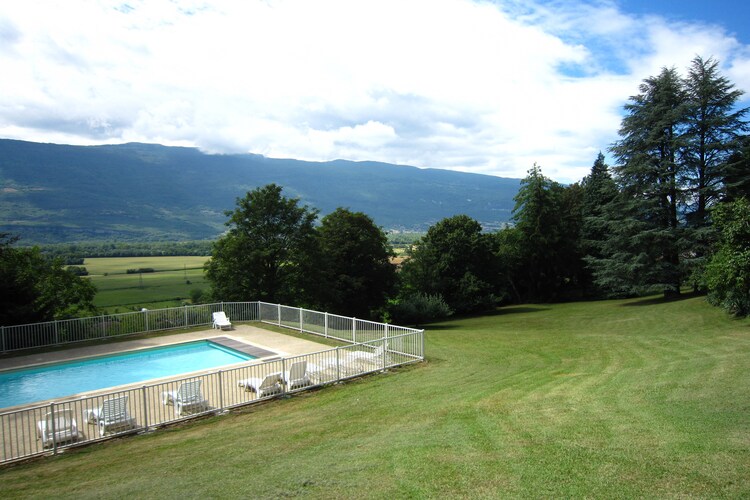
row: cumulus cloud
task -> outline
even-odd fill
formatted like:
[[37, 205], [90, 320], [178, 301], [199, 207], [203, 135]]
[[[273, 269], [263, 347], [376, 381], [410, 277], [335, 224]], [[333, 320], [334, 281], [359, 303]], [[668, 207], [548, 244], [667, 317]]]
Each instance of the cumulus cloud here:
[[597, 154], [617, 138], [622, 106], [644, 78], [669, 65], [683, 70], [696, 54], [720, 58], [726, 73], [741, 88], [750, 89], [750, 52], [716, 25], [672, 23], [656, 16], [630, 16], [608, 1], [553, 2], [445, 0], [322, 0], [172, 1], [162, 0], [62, 2], [43, 1], [0, 3], [0, 66], [7, 77], [0, 79], [0, 137], [80, 144], [133, 141], [196, 146], [208, 152], [229, 153], [247, 152], [311, 160], [373, 160], [521, 178], [536, 161], [547, 175], [561, 181], [576, 181], [587, 173]]

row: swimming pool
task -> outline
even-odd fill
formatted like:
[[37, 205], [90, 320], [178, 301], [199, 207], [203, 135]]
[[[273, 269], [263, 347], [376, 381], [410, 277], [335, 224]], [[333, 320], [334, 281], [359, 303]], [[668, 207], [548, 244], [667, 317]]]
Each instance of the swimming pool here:
[[207, 369], [254, 359], [255, 357], [217, 344], [206, 340], [146, 349], [9, 371], [0, 373], [0, 408], [47, 400], [94, 390]]

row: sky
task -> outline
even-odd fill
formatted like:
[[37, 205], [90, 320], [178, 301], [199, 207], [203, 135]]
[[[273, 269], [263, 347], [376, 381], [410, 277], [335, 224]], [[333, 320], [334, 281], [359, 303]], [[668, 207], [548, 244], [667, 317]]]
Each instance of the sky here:
[[[576, 182], [588, 174], [597, 154], [616, 142], [625, 104], [645, 78], [658, 74], [663, 67], [675, 67], [683, 75], [694, 56], [719, 59], [721, 71], [739, 89], [750, 93], [750, 2], [735, 0], [215, 0], [65, 0], [0, 0], [0, 138], [82, 145], [140, 142], [196, 147], [207, 153], [250, 153], [312, 161], [367, 160], [520, 178], [536, 163], [545, 175], [559, 182]], [[740, 105], [750, 105], [747, 94]]]

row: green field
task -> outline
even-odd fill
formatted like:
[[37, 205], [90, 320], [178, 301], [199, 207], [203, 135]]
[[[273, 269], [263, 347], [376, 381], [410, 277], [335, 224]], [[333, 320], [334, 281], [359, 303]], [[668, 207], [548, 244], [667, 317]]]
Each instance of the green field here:
[[[178, 306], [187, 301], [191, 290], [196, 289], [208, 290], [209, 286], [203, 274], [203, 265], [209, 258], [189, 256], [175, 257], [163, 257], [92, 258], [85, 259], [83, 266], [89, 271], [91, 279], [98, 289], [94, 302], [96, 306], [109, 312], [135, 310], [145, 307], [150, 308], [157, 308]], [[155, 273], [126, 274], [127, 269], [152, 268]]]
[[492, 315], [444, 322], [428, 326], [426, 340], [427, 363], [389, 372], [148, 434], [90, 446], [0, 471], [0, 487], [5, 498], [51, 497], [86, 498], [112, 497], [275, 498], [293, 497], [324, 498], [749, 498], [750, 486], [750, 320], [734, 320], [697, 297], [671, 302], [655, 299], [506, 307]]

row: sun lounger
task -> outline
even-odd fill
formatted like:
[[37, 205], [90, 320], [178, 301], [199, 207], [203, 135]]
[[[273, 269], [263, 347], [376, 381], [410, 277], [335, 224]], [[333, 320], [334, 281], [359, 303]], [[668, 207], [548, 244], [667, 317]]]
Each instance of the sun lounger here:
[[37, 422], [37, 435], [42, 441], [43, 447], [46, 447], [66, 442], [72, 442], [78, 440], [81, 436], [71, 410], [64, 409], [53, 412], [47, 413], [43, 419]]
[[312, 384], [307, 372], [307, 361], [305, 360], [293, 363], [288, 371], [285, 371], [283, 375], [283, 383], [286, 385], [288, 390], [291, 390], [308, 386]]
[[102, 437], [109, 432], [123, 431], [135, 428], [136, 424], [135, 419], [130, 416], [128, 410], [128, 394], [118, 397], [105, 400], [99, 408], [92, 409], [84, 411], [84, 418], [88, 424], [97, 424], [99, 429], [99, 433]]
[[253, 377], [241, 380], [238, 381], [238, 386], [243, 387], [248, 391], [252, 391], [256, 393], [258, 397], [262, 397], [280, 393], [282, 392], [282, 385], [283, 381], [281, 373], [272, 373], [267, 375], [263, 378]]
[[213, 328], [217, 328], [223, 330], [226, 328], [231, 328], [232, 325], [229, 319], [223, 311], [221, 311], [212, 313], [213, 323]]
[[371, 352], [367, 351], [351, 351], [347, 352], [347, 357], [352, 360], [357, 360], [376, 361], [382, 356], [384, 352], [384, 346], [379, 346]]
[[176, 414], [179, 416], [185, 411], [190, 413], [203, 411], [208, 408], [208, 402], [203, 396], [201, 390], [202, 380], [191, 380], [193, 381], [183, 382], [176, 391], [166, 391], [162, 393], [162, 401], [164, 405], [174, 404], [176, 410]]

